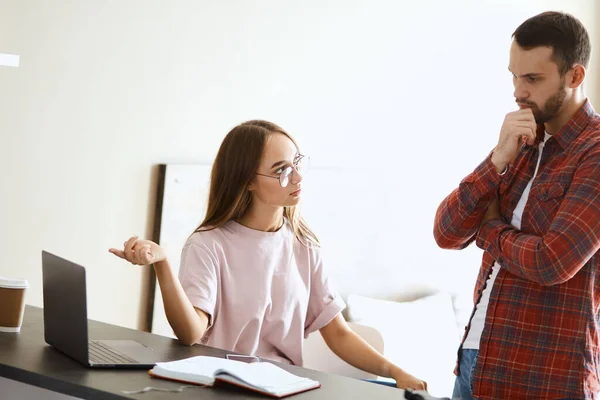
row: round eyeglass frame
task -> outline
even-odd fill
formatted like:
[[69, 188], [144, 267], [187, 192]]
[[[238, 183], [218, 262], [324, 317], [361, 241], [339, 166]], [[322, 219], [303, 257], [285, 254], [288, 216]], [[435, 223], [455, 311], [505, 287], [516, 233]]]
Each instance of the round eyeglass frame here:
[[280, 180], [279, 181], [279, 185], [283, 188], [287, 187], [292, 177], [295, 172], [306, 174], [307, 171], [310, 164], [310, 157], [300, 154], [294, 159], [293, 166], [289, 166], [283, 169], [283, 170], [278, 176], [268, 175], [269, 174], [255, 173], [258, 175]]

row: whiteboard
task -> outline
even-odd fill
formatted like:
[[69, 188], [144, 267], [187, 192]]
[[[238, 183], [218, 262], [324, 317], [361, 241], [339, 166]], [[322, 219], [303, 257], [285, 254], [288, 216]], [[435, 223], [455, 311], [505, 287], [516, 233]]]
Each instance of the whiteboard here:
[[[160, 226], [158, 242], [163, 249], [175, 274], [178, 275], [182, 248], [189, 235], [195, 230], [204, 218], [208, 199], [211, 165], [202, 165], [167, 164], [159, 166], [163, 169], [163, 182], [159, 182], [159, 192], [161, 207], [157, 210], [158, 214], [156, 222]], [[152, 332], [161, 335], [175, 337], [166, 317], [160, 289], [157, 282], [155, 287], [152, 323]]]

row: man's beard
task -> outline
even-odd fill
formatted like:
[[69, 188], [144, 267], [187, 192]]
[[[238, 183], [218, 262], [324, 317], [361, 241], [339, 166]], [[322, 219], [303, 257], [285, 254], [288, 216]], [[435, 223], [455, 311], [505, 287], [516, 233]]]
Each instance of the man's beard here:
[[549, 98], [544, 105], [543, 109], [541, 109], [533, 102], [525, 100], [517, 99], [517, 103], [528, 105], [531, 109], [534, 115], [537, 124], [542, 124], [547, 122], [551, 120], [556, 117], [566, 97], [566, 91], [563, 84], [565, 82], [561, 82], [560, 86], [556, 93]]

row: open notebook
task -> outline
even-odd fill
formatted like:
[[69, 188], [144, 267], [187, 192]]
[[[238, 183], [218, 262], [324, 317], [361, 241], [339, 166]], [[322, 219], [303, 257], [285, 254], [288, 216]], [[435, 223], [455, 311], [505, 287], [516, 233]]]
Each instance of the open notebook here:
[[194, 384], [211, 386], [220, 381], [225, 382], [270, 396], [279, 398], [321, 387], [319, 382], [292, 374], [268, 362], [245, 363], [240, 361], [204, 356], [197, 356], [170, 362], [159, 362], [149, 372], [150, 376]]

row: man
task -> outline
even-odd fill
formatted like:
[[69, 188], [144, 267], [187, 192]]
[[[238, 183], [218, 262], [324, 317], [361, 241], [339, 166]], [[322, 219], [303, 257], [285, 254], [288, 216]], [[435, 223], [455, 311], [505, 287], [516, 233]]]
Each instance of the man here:
[[600, 300], [600, 174], [600, 119], [585, 96], [582, 87], [591, 51], [588, 33], [580, 22], [570, 14], [546, 12], [527, 20], [513, 33], [509, 67], [513, 80], [515, 98], [520, 110], [506, 114], [495, 149], [438, 207], [434, 227], [434, 236], [439, 246], [448, 249], [462, 249], [474, 241], [484, 252], [474, 294], [475, 306], [459, 351], [454, 397], [465, 399], [537, 399], [594, 398], [600, 390], [599, 374], [600, 362], [599, 316]]

